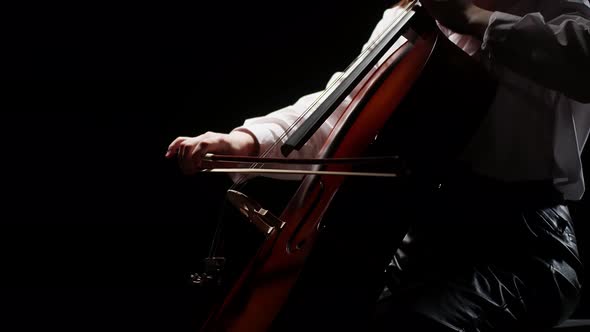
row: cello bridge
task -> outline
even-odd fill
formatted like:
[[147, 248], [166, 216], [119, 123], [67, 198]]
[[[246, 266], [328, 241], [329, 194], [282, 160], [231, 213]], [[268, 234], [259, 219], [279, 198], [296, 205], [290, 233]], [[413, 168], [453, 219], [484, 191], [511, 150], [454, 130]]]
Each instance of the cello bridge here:
[[227, 195], [228, 199], [240, 212], [243, 215], [261, 232], [268, 237], [277, 229], [281, 229], [284, 227], [285, 223], [255, 201], [244, 194], [235, 190], [228, 190]]

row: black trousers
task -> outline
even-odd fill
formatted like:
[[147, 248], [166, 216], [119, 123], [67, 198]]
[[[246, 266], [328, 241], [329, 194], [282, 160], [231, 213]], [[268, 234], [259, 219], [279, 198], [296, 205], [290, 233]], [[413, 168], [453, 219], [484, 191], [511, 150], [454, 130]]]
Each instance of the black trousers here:
[[478, 176], [462, 174], [446, 181], [425, 181], [416, 192], [421, 196], [417, 205], [410, 204], [407, 215], [413, 219], [409, 231], [387, 269], [387, 286], [378, 303], [368, 331], [460, 331], [464, 332], [505, 331], [532, 331], [538, 328], [552, 326], [567, 318], [575, 310], [580, 293], [583, 268], [578, 252], [572, 221], [566, 204], [550, 183], [538, 182], [507, 184]]
[[[339, 214], [326, 217], [329, 221], [302, 275], [300, 283], [291, 296], [289, 305], [275, 322], [273, 331], [391, 331], [396, 332], [419, 331], [441, 332], [446, 331], [482, 332], [487, 331], [527, 331], [526, 327], [551, 326], [570, 315], [577, 304], [583, 267], [578, 254], [572, 221], [564, 201], [550, 184], [542, 182], [507, 184], [461, 172], [446, 178], [413, 177], [403, 182], [386, 183], [382, 180], [358, 180], [340, 195]], [[385, 283], [388, 291], [378, 300]], [[379, 185], [389, 189], [375, 190]]]

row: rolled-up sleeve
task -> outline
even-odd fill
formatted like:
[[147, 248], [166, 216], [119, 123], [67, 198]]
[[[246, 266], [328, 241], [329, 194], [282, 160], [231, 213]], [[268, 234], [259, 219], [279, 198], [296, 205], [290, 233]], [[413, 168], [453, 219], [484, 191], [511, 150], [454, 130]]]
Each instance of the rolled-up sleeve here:
[[587, 84], [590, 77], [590, 9], [581, 3], [576, 6], [568, 9], [563, 9], [562, 14], [548, 21], [539, 13], [531, 13], [521, 17], [500, 12], [493, 12], [483, 38], [482, 49], [488, 55], [492, 65], [502, 65], [548, 88], [561, 92], [571, 98], [584, 103], [590, 102], [590, 89]]
[[[306, 95], [300, 98], [293, 104], [266, 115], [245, 120], [243, 126], [233, 129], [248, 132], [253, 135], [258, 141], [261, 153], [268, 152], [267, 157], [282, 157], [279, 149], [271, 149], [280, 138], [286, 139], [283, 135], [299, 117], [303, 116], [310, 107], [319, 100], [320, 96], [327, 90], [323, 90]], [[307, 158], [316, 155], [325, 142], [335, 123], [328, 121], [324, 123], [301, 149], [290, 154], [289, 158]], [[372, 47], [382, 34], [393, 21], [406, 11], [399, 7], [393, 7], [384, 11], [383, 16], [373, 30], [369, 39], [362, 47], [362, 53]], [[325, 89], [327, 89], [334, 84], [338, 84], [342, 78], [343, 72], [337, 72], [332, 75]], [[304, 115], [308, 117], [311, 113]]]
[[[266, 157], [282, 157], [279, 149], [271, 149], [277, 141], [283, 142], [287, 139], [283, 135], [305, 112], [319, 98], [323, 91], [319, 91], [299, 98], [296, 103], [279, 110], [270, 113], [266, 115], [245, 120], [244, 125], [234, 129], [251, 133], [256, 137], [260, 146], [260, 152], [270, 152]], [[328, 121], [318, 129], [318, 130], [301, 150], [293, 152], [290, 156], [292, 158], [307, 158], [313, 156], [320, 148], [332, 129], [332, 125]], [[312, 113], [308, 113], [304, 118], [308, 117]]]

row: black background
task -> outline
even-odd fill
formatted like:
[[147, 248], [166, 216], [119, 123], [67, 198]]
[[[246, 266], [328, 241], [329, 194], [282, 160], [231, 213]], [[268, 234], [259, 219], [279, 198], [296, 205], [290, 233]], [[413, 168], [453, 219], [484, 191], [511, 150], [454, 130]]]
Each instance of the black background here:
[[[36, 329], [84, 331], [115, 330], [194, 331], [203, 311], [203, 293], [189, 285], [188, 273], [201, 268], [200, 261], [206, 254], [223, 194], [230, 182], [224, 175], [181, 176], [175, 162], [163, 159], [167, 145], [178, 135], [193, 136], [208, 130], [225, 132], [241, 124], [245, 118], [264, 114], [294, 102], [301, 95], [320, 90], [333, 72], [344, 69], [361, 48], [387, 5], [386, 0], [369, 0], [353, 2], [303, 0], [289, 3], [264, 1], [201, 3], [69, 3], [25, 4], [3, 10], [1, 85], [0, 144], [2, 154], [0, 244], [0, 329], [7, 331], [28, 331]], [[586, 202], [582, 201], [573, 208], [585, 230]]]

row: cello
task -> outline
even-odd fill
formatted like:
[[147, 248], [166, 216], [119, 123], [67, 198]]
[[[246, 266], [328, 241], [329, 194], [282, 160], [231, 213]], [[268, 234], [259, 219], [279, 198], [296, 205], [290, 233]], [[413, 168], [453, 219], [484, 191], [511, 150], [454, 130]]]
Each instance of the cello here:
[[[308, 267], [320, 264], [331, 255], [341, 255], [340, 248], [348, 254], [355, 249], [354, 238], [333, 249], [316, 252], [325, 245], [326, 229], [342, 220], [342, 209], [349, 217], [369, 219], [379, 216], [374, 209], [359, 208], [363, 204], [349, 204], [351, 194], [368, 188], [362, 184], [363, 178], [383, 178], [403, 186], [406, 178], [443, 176], [451, 168], [475, 131], [494, 95], [496, 83], [482, 66], [443, 36], [435, 22], [415, 0], [405, 4], [403, 11], [369, 49], [353, 62], [338, 81], [328, 89], [271, 149], [280, 149], [285, 161], [265, 158], [272, 150], [267, 150], [257, 158], [207, 155], [209, 165], [204, 172], [275, 173], [299, 173], [301, 179], [294, 193], [280, 214], [273, 214], [264, 204], [253, 199], [236, 189], [240, 181], [226, 192], [228, 201], [262, 233], [264, 239], [254, 256], [230, 282], [227, 288], [212, 307], [202, 331], [260, 332], [274, 330], [283, 331], [297, 321], [297, 329], [307, 326], [311, 329], [312, 319], [299, 322], [300, 313], [316, 313], [319, 306], [310, 306], [314, 294], [321, 290], [313, 280], [323, 278]], [[335, 124], [316, 157], [308, 160], [288, 159], [290, 153], [301, 148], [327, 119]], [[385, 234], [366, 226], [362, 227], [365, 233], [379, 239], [371, 249], [380, 253], [365, 257], [370, 269], [378, 272], [384, 268], [391, 248], [381, 243]], [[195, 283], [204, 284], [215, 280], [223, 271], [224, 260], [212, 251], [206, 262], [206, 273], [194, 276]], [[308, 169], [268, 169], [267, 165], [281, 162], [313, 165]], [[216, 168], [216, 163], [252, 162], [249, 168]], [[378, 170], [356, 171], [356, 164], [377, 161]], [[372, 204], [396, 200], [393, 195], [371, 196]], [[378, 282], [377, 272], [355, 278], [365, 282]], [[464, 95], [461, 87], [480, 86], [478, 93]], [[366, 203], [368, 197], [357, 200]]]

